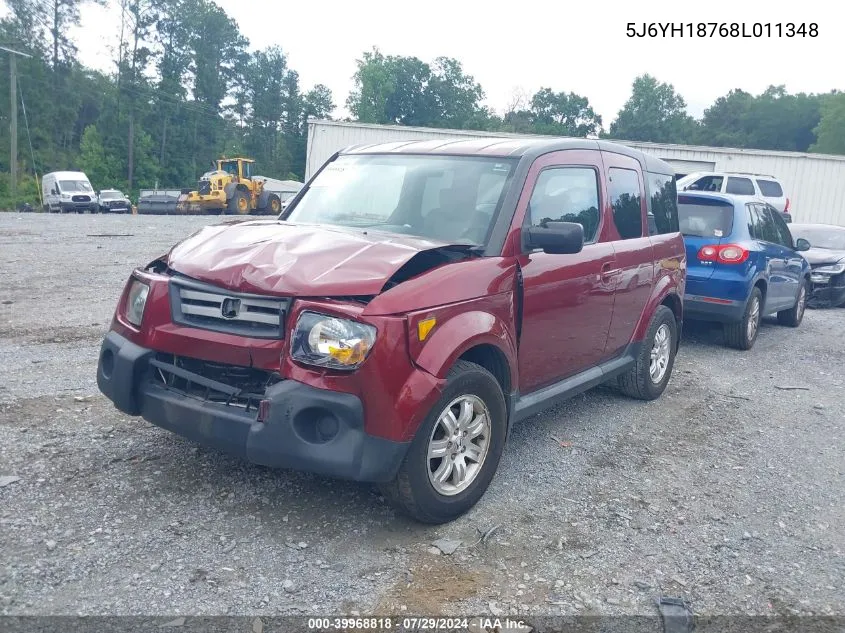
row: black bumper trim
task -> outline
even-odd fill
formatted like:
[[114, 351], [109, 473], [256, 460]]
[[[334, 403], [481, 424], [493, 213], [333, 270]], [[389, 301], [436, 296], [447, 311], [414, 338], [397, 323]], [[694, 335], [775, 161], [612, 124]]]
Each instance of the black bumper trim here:
[[396, 442], [367, 434], [364, 429], [364, 414], [362, 402], [355, 395], [319, 389], [291, 380], [282, 381], [267, 388], [263, 397], [270, 402], [268, 420], [258, 422], [256, 411], [246, 412], [243, 408], [201, 400], [169, 388], [152, 380], [149, 371], [153, 351], [138, 346], [115, 332], [109, 332], [102, 345], [97, 375], [99, 388], [120, 410], [131, 415], [140, 415], [149, 422], [193, 441], [268, 467], [289, 468], [344, 479], [373, 482], [386, 482], [394, 479], [410, 443]]

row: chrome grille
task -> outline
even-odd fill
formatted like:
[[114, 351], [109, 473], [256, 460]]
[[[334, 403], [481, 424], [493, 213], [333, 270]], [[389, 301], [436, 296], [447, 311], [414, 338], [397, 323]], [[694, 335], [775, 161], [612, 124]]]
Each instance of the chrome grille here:
[[289, 298], [261, 296], [235, 292], [191, 280], [172, 278], [170, 285], [170, 294], [173, 322], [183, 325], [233, 334], [264, 338], [283, 338], [285, 317], [290, 302]]

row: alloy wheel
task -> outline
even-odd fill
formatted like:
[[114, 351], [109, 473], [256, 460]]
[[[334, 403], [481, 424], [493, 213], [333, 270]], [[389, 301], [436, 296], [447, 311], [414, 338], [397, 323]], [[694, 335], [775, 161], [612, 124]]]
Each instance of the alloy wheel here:
[[467, 489], [481, 471], [489, 449], [491, 432], [490, 414], [487, 407], [481, 399], [476, 396], [467, 394], [454, 399], [441, 413], [430, 437], [428, 448], [428, 472], [429, 480], [437, 493], [450, 497]]

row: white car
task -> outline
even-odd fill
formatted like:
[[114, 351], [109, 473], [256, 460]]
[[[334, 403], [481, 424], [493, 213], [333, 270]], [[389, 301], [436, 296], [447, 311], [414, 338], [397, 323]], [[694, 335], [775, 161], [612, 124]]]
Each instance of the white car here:
[[98, 192], [98, 207], [100, 212], [127, 213], [131, 213], [131, 203], [127, 196], [120, 191], [115, 189], [106, 189]]
[[717, 192], [762, 199], [780, 212], [786, 221], [790, 222], [789, 206], [790, 202], [780, 181], [774, 176], [736, 172], [696, 172], [679, 179], [676, 184], [678, 192], [687, 191], [702, 191]]

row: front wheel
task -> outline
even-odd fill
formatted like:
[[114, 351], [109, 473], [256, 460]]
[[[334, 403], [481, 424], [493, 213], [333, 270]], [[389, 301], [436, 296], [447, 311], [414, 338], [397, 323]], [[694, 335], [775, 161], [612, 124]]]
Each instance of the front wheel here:
[[809, 293], [808, 283], [805, 278], [801, 283], [795, 305], [791, 309], [777, 312], [777, 316], [778, 322], [782, 325], [793, 327], [798, 327], [802, 321], [805, 311], [807, 300]]
[[448, 375], [446, 386], [441, 396], [419, 428], [394, 481], [381, 487], [384, 495], [399, 510], [423, 523], [440, 524], [454, 520], [472, 508], [481, 498], [491, 482], [499, 464], [507, 433], [507, 408], [502, 390], [494, 376], [481, 366], [467, 361], [458, 361]]
[[228, 211], [232, 214], [245, 215], [249, 213], [250, 208], [250, 203], [248, 195], [244, 191], [236, 190], [233, 195], [228, 204]]
[[617, 379], [619, 388], [625, 395], [642, 400], [654, 400], [662, 394], [669, 382], [677, 349], [678, 329], [674, 314], [666, 305], [659, 305], [653, 316], [639, 352], [634, 367]]

